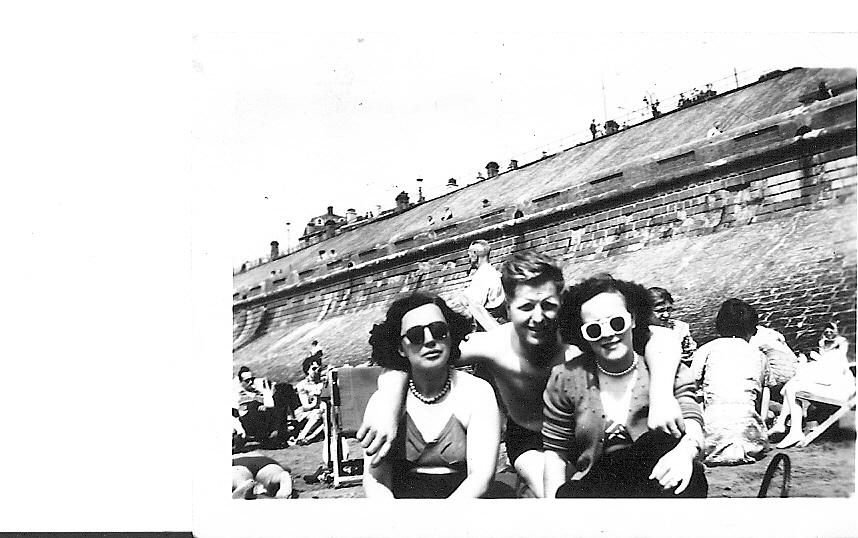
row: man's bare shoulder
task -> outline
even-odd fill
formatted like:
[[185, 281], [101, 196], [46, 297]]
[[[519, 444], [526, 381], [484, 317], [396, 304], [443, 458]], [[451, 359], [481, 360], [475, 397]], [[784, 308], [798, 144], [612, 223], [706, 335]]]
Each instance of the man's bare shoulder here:
[[483, 361], [496, 361], [509, 354], [510, 350], [510, 333], [512, 329], [512, 325], [507, 323], [485, 332], [472, 333], [467, 339], [460, 344], [460, 348], [462, 359], [468, 362]]

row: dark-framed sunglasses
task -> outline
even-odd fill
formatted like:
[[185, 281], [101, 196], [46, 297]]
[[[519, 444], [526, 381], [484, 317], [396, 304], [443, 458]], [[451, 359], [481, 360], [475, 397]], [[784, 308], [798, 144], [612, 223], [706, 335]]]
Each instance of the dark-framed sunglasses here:
[[422, 346], [424, 343], [425, 329], [428, 328], [434, 340], [440, 340], [446, 338], [449, 334], [449, 325], [445, 322], [437, 321], [426, 325], [419, 325], [409, 328], [402, 337], [406, 339], [410, 344]]
[[624, 313], [619, 315], [600, 319], [595, 321], [584, 324], [581, 328], [581, 332], [584, 339], [591, 342], [595, 342], [604, 337], [625, 332], [631, 326], [632, 316], [628, 313]]

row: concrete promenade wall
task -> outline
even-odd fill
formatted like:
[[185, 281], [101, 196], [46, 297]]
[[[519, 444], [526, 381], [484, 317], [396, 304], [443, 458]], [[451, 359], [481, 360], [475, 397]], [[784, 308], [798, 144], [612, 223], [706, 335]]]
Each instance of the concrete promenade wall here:
[[[389, 301], [397, 294], [418, 289], [438, 293], [453, 300], [467, 283], [467, 245], [478, 236], [492, 243], [492, 260], [497, 266], [509, 252], [535, 247], [563, 259], [568, 282], [602, 271], [671, 290], [677, 302], [677, 316], [689, 323], [699, 344], [714, 337], [713, 319], [722, 300], [738, 296], [756, 305], [765, 323], [783, 332], [793, 347], [805, 351], [814, 346], [822, 325], [833, 316], [840, 320], [845, 334], [854, 342], [856, 287], [856, 195], [855, 101], [853, 96], [824, 111], [824, 119], [814, 116], [808, 133], [793, 137], [768, 137], [770, 126], [751, 131], [751, 143], [727, 158], [708, 152], [718, 141], [702, 141], [677, 149], [659, 169], [633, 162], [616, 166], [624, 177], [556, 194], [545, 209], [528, 214], [526, 218], [494, 221], [466, 233], [410, 248], [295, 284], [283, 285], [269, 280], [254, 294], [234, 302], [234, 366], [245, 364], [277, 379], [294, 380], [300, 377], [300, 363], [312, 338], [321, 340], [329, 364], [360, 363], [370, 355], [366, 342], [372, 323], [381, 318]], [[796, 127], [795, 117], [772, 123], [780, 129]]]

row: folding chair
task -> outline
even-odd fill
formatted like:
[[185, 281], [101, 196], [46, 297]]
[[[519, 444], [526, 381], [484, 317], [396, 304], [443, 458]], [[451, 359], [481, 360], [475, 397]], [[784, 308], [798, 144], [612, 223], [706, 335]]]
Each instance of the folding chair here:
[[809, 402], [817, 402], [837, 407], [837, 410], [833, 413], [823, 422], [806, 433], [804, 439], [799, 442], [797, 446], [802, 447], [806, 446], [820, 435], [849, 411], [855, 409], [856, 405], [856, 395], [854, 391], [849, 398], [843, 400], [839, 400], [816, 394], [806, 391], [797, 391], [796, 398], [802, 401], [803, 412], [806, 414]]
[[364, 411], [371, 396], [377, 389], [377, 381], [382, 369], [381, 367], [345, 367], [329, 370], [328, 375], [328, 385], [330, 389], [330, 403], [325, 414], [325, 459], [332, 471], [334, 487], [361, 482], [363, 472], [363, 450], [357, 459], [349, 457], [343, 447], [343, 440], [354, 438], [363, 420]]

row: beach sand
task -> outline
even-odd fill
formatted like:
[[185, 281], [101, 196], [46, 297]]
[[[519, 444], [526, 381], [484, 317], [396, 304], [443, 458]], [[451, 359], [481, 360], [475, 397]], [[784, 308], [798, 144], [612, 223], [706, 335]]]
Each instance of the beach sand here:
[[[838, 425], [832, 427], [807, 447], [782, 450], [774, 449], [766, 453], [765, 457], [756, 463], [726, 467], [710, 467], [706, 469], [710, 498], [753, 498], [757, 496], [766, 469], [775, 454], [784, 453], [789, 456], [791, 463], [791, 481], [789, 497], [847, 497], [855, 493], [855, 413], [851, 412], [842, 417]], [[335, 488], [326, 484], [306, 484], [302, 475], [314, 473], [322, 463], [322, 441], [305, 446], [296, 446], [273, 450], [259, 449], [255, 443], [250, 443], [242, 451], [268, 455], [292, 471], [294, 489], [299, 491], [299, 499], [320, 498], [364, 498], [363, 486], [358, 485]], [[512, 475], [507, 468], [502, 444], [497, 475], [505, 482], [509, 482]], [[768, 492], [769, 497], [779, 496], [782, 479], [779, 470], [775, 475]], [[360, 446], [353, 444], [357, 452]]]

